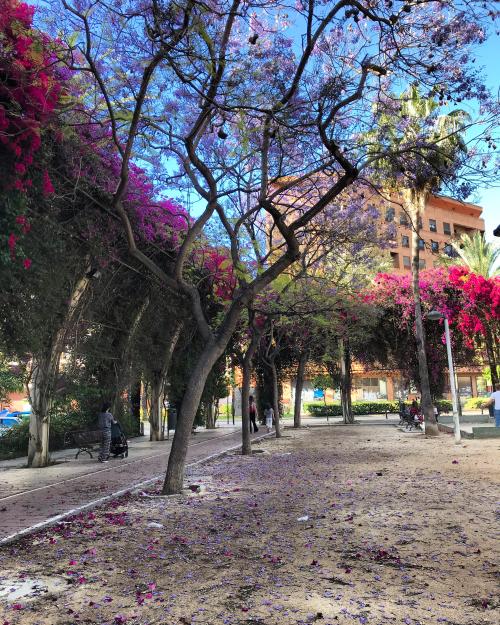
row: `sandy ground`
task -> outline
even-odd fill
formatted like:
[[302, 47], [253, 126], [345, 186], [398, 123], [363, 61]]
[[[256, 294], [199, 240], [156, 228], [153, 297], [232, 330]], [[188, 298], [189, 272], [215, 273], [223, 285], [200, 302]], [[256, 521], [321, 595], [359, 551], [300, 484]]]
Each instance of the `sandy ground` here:
[[[471, 440], [456, 448], [450, 435], [427, 440], [420, 434], [406, 434], [390, 426], [337, 426], [286, 432], [282, 440], [268, 440], [254, 447], [263, 451], [250, 457], [231, 454], [198, 468], [189, 477], [188, 484], [202, 484], [202, 492], [167, 498], [155, 496], [153, 491], [130, 496], [0, 551], [0, 625], [140, 625], [202, 624], [279, 625], [387, 624], [499, 625], [500, 616], [500, 440]], [[5, 595], [7, 587], [32, 586], [38, 578], [39, 590], [27, 596]]]

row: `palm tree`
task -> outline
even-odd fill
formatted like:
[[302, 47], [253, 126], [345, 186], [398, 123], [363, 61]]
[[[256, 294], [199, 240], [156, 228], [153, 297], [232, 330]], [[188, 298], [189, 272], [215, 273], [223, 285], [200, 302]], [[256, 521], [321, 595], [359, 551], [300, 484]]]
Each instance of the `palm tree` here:
[[477, 231], [471, 237], [467, 234], [462, 234], [458, 240], [451, 242], [451, 245], [458, 255], [455, 259], [446, 258], [446, 264], [456, 264], [466, 266], [471, 272], [488, 279], [500, 275], [500, 247], [485, 240], [483, 233]]
[[439, 431], [433, 409], [429, 380], [419, 284], [420, 257], [419, 250], [420, 233], [423, 213], [430, 194], [442, 184], [453, 179], [460, 162], [467, 152], [462, 133], [469, 116], [461, 110], [445, 115], [437, 115], [438, 104], [434, 99], [421, 97], [416, 86], [412, 87], [402, 95], [399, 109], [389, 117], [386, 113], [380, 116], [380, 129], [383, 140], [376, 146], [379, 151], [378, 166], [382, 170], [385, 184], [389, 183], [401, 193], [403, 206], [412, 223], [412, 286], [415, 316], [415, 333], [417, 345], [422, 409], [425, 419], [425, 431], [427, 435], [437, 435]]

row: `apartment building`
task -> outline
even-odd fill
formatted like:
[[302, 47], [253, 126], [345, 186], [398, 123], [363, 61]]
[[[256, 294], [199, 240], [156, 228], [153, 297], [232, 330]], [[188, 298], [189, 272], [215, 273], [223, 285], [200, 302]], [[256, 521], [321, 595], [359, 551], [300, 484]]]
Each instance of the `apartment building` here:
[[[438, 265], [438, 257], [444, 253], [452, 257], [456, 254], [451, 245], [451, 241], [460, 237], [463, 233], [471, 234], [477, 231], [484, 232], [485, 226], [480, 206], [459, 201], [448, 197], [431, 195], [428, 201], [422, 219], [419, 244], [420, 250], [420, 267], [424, 269]], [[412, 242], [412, 232], [410, 220], [398, 201], [384, 200], [380, 195], [373, 195], [370, 199], [371, 203], [376, 205], [380, 213], [379, 221], [386, 225], [393, 225], [394, 237], [390, 251], [386, 252], [390, 257], [394, 272], [402, 274], [411, 272]], [[354, 400], [395, 399], [402, 396], [416, 396], [416, 389], [406, 388], [399, 372], [385, 369], [367, 370], [359, 363], [353, 362], [353, 392], [352, 396]], [[457, 368], [458, 393], [463, 401], [468, 397], [486, 394], [487, 384], [479, 368]], [[323, 395], [313, 388], [309, 379], [305, 384], [303, 392], [303, 403], [317, 400]], [[288, 380], [283, 385], [283, 402], [293, 407], [294, 397], [294, 380]], [[338, 391], [327, 390], [327, 400], [338, 399]], [[450, 396], [449, 388], [445, 387], [445, 396]]]
[[[484, 232], [484, 221], [481, 217], [482, 207], [473, 204], [460, 202], [451, 198], [440, 196], [430, 196], [422, 219], [419, 244], [420, 250], [420, 268], [424, 269], [436, 266], [438, 256], [444, 253], [452, 257], [455, 253], [450, 242], [465, 233], [470, 235], [476, 231]], [[382, 219], [388, 223], [394, 223], [396, 230], [394, 245], [390, 252], [391, 261], [395, 272], [402, 273], [411, 271], [412, 241], [411, 225], [407, 215], [399, 205], [390, 203], [385, 209]]]
[[[456, 254], [450, 242], [464, 234], [472, 234], [476, 231], [484, 232], [485, 226], [480, 206], [459, 201], [449, 197], [430, 195], [422, 218], [419, 243], [420, 251], [420, 269], [436, 267], [439, 255], [446, 254], [452, 257]], [[366, 371], [357, 363], [353, 363], [353, 372], [354, 386], [353, 399], [394, 399], [411, 389], [405, 389], [398, 371], [380, 370]], [[394, 272], [401, 274], [411, 272], [412, 244], [412, 233], [410, 221], [400, 204], [390, 201], [386, 206], [381, 206], [381, 220], [394, 225], [395, 235], [392, 248], [389, 252]], [[480, 368], [458, 368], [457, 375], [458, 391], [461, 398], [485, 394], [488, 389]], [[449, 396], [449, 389], [445, 388], [445, 394]]]

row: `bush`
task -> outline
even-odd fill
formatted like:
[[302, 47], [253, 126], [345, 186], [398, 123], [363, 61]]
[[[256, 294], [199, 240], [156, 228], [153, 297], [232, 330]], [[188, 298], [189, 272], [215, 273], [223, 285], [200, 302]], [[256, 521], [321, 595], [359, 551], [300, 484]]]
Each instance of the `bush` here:
[[[397, 413], [399, 409], [399, 401], [374, 400], [372, 401], [352, 401], [352, 410], [354, 415], [382, 414], [388, 413]], [[305, 409], [314, 416], [342, 416], [342, 410], [340, 402], [336, 402], [325, 405], [324, 403], [317, 402], [305, 404]]]
[[[352, 410], [354, 415], [385, 414], [386, 412], [396, 414], [399, 412], [399, 401], [375, 400], [371, 401], [352, 401]], [[317, 417], [330, 416], [342, 416], [342, 410], [340, 402], [336, 402], [325, 405], [324, 403], [314, 402], [305, 405], [305, 409], [313, 416]], [[444, 399], [440, 399], [435, 402], [440, 412], [445, 413], [453, 411], [451, 401]], [[405, 406], [410, 406], [411, 402], [405, 402]]]
[[444, 399], [439, 399], [434, 402], [438, 409], [440, 413], [447, 413], [452, 412], [452, 403], [450, 400]]
[[486, 400], [487, 402], [488, 397], [472, 397], [467, 399], [463, 407], [467, 410], [481, 409], [483, 406]]

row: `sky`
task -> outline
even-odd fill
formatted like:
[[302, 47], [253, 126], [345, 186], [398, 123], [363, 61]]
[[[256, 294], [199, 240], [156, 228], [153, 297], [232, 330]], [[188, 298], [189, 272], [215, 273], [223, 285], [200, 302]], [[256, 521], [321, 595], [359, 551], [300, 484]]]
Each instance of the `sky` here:
[[[496, 93], [500, 95], [500, 36], [493, 35], [484, 45], [478, 48], [477, 59], [477, 63], [484, 66], [486, 75], [486, 81], [490, 88]], [[494, 240], [493, 231], [500, 223], [500, 188], [477, 189], [478, 200], [477, 203], [483, 207], [483, 217], [485, 221], [485, 235], [488, 240]], [[495, 241], [500, 241], [497, 237]]]
[[[485, 81], [492, 91], [500, 96], [500, 36], [492, 34], [486, 43], [478, 47], [477, 52], [477, 66], [484, 66], [485, 74]], [[493, 240], [500, 241], [500, 239], [493, 237], [493, 231], [500, 223], [500, 188], [477, 188], [473, 197], [468, 200], [483, 207], [483, 217], [485, 221], [485, 235], [488, 240]], [[43, 14], [45, 0], [24, 0], [29, 3], [38, 7], [41, 14]], [[196, 213], [196, 206], [193, 207]]]

